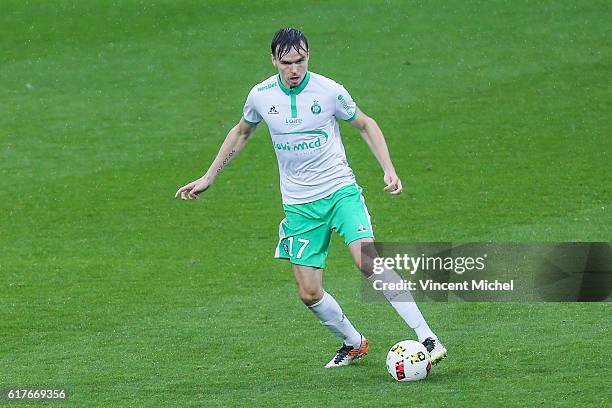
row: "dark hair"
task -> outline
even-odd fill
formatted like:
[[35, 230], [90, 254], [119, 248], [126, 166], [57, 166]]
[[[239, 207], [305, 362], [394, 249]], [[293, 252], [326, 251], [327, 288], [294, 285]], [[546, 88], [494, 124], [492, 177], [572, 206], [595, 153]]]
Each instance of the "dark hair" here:
[[293, 47], [299, 54], [301, 49], [308, 52], [308, 42], [303, 32], [294, 28], [282, 28], [276, 32], [272, 40], [271, 47], [272, 54], [279, 60], [285, 55], [290, 52]]

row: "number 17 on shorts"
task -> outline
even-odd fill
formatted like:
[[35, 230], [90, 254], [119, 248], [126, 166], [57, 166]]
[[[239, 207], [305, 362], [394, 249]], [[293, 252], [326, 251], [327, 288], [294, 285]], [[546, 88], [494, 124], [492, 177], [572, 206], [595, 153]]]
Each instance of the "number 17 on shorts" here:
[[279, 237], [279, 241], [275, 253], [275, 257], [288, 260], [294, 264], [314, 267], [317, 268], [324, 268], [329, 246], [329, 238], [322, 229], [315, 229], [313, 230], [287, 236], [281, 232]]
[[[301, 259], [304, 252], [310, 242], [309, 240], [297, 237], [295, 239], [299, 245], [300, 243], [301, 245], [295, 255], [296, 260], [297, 259]], [[288, 237], [287, 239], [288, 243], [288, 247], [287, 250], [289, 257], [293, 257], [294, 256], [293, 252], [294, 252], [294, 237]]]

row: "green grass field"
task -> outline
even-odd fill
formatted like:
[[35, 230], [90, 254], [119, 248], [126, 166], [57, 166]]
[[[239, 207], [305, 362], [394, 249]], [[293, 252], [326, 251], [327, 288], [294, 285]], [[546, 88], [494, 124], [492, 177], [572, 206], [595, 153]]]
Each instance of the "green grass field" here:
[[288, 264], [272, 258], [282, 211], [275, 158], [265, 126], [260, 126], [249, 145], [198, 203], [173, 200], [174, 191], [206, 170], [228, 130], [240, 117], [245, 97], [254, 84], [273, 74], [268, 47], [275, 29], [293, 24], [305, 30], [311, 46], [310, 70], [333, 78], [347, 87], [362, 110], [375, 118], [385, 133], [406, 193], [394, 199], [383, 193], [382, 172], [355, 130], [342, 125], [348, 157], [364, 190], [379, 240], [403, 242], [458, 241], [611, 241], [611, 10], [608, 2], [598, 1], [305, 2], [137, 1], [39, 1], [0, 0], [0, 388], [32, 386], [68, 387], [70, 406], [611, 406], [610, 303], [425, 303], [420, 307], [451, 353], [426, 382], [395, 384], [385, 371], [385, 354], [394, 341], [413, 336], [388, 304], [362, 302], [359, 275], [341, 241], [334, 239], [326, 273], [326, 289], [335, 295], [352, 321], [371, 340], [371, 352], [361, 364], [334, 371], [322, 369], [339, 344], [299, 301]]

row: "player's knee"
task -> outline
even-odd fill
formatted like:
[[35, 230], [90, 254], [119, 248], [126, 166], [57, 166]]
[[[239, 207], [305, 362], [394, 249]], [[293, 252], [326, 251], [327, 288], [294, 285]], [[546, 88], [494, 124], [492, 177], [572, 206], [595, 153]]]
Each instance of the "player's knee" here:
[[309, 306], [318, 302], [323, 296], [323, 290], [320, 288], [300, 288], [299, 293], [298, 293], [301, 300], [304, 304]]

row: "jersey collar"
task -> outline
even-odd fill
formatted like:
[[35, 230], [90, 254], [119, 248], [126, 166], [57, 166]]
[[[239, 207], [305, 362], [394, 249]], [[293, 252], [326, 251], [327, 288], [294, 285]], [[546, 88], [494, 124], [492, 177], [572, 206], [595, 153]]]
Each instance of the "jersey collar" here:
[[279, 85], [279, 86], [284, 93], [288, 95], [296, 95], [298, 94], [305, 88], [309, 81], [310, 77], [310, 73], [311, 72], [307, 71], [305, 77], [301, 83], [296, 87], [292, 88], [287, 88], [282, 82], [280, 75], [277, 75], [277, 81]]

